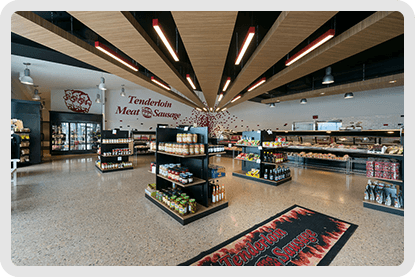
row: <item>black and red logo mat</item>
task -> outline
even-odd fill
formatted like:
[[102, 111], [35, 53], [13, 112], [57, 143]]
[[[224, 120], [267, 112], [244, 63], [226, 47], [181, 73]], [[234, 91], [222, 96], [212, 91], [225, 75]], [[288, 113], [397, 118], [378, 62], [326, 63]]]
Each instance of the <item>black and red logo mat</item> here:
[[234, 237], [207, 251], [203, 252], [197, 256], [179, 265], [207, 266], [320, 266], [329, 264], [344, 245], [358, 226], [297, 205], [293, 206]]

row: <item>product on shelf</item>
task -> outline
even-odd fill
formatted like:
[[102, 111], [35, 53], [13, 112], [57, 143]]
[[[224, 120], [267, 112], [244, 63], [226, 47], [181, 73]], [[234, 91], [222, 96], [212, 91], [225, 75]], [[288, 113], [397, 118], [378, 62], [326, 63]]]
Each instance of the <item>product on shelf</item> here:
[[183, 216], [192, 213], [196, 213], [197, 209], [197, 202], [192, 198], [185, 193], [182, 192], [180, 188], [156, 190], [155, 187], [147, 187], [146, 191], [147, 195], [150, 191], [150, 195], [170, 209], [174, 211]]
[[164, 164], [159, 166], [159, 174], [172, 180], [184, 184], [188, 184], [193, 183], [194, 180], [193, 173], [189, 172], [189, 169], [186, 167], [181, 167], [181, 164]]
[[197, 143], [198, 141], [198, 136], [197, 134], [185, 133], [178, 133], [176, 136], [176, 142], [179, 143]]
[[240, 153], [235, 159], [243, 160], [248, 161], [256, 162], [259, 163], [261, 162], [259, 154], [249, 153]]
[[277, 137], [276, 136], [275, 141], [264, 141], [262, 144], [263, 147], [283, 147], [288, 146], [288, 143], [285, 138], [281, 137]]
[[203, 144], [193, 143], [187, 144], [189, 143], [159, 143], [158, 151], [162, 152], [166, 152], [171, 154], [184, 155], [194, 155], [205, 154], [205, 145]]
[[132, 162], [128, 162], [112, 163], [113, 162], [106, 163], [102, 163], [99, 161], [96, 162], [97, 166], [103, 170], [119, 169], [123, 168], [127, 168], [132, 167]]
[[106, 156], [122, 156], [131, 155], [131, 150], [128, 148], [124, 148], [122, 149], [112, 149], [112, 151], [110, 152], [104, 152], [103, 151], [102, 156], [108, 157]]
[[153, 161], [150, 165], [150, 171], [155, 174], [156, 172], [156, 163], [154, 162]]
[[225, 151], [225, 149], [224, 145], [208, 145], [208, 153], [223, 152]]
[[245, 174], [248, 176], [254, 177], [256, 178], [260, 178], [260, 174], [259, 171], [261, 170], [253, 168]]
[[212, 203], [218, 203], [224, 200], [225, 198], [225, 186], [223, 185], [219, 185], [219, 180], [216, 180], [216, 184], [213, 180], [210, 184], [211, 189], [212, 187], [212, 195], [211, 200], [212, 198]]
[[283, 179], [289, 178], [291, 175], [291, 171], [289, 167], [281, 166], [283, 167], [279, 166], [277, 168], [273, 168], [269, 169], [265, 168], [264, 173], [264, 179], [267, 179], [273, 181], [279, 181]]
[[302, 152], [298, 153], [294, 152], [290, 152], [286, 155], [293, 157], [297, 156], [301, 157], [318, 159], [333, 160], [339, 160], [346, 161], [351, 157], [348, 155], [347, 154], [342, 157], [329, 153], [318, 153], [308, 152], [310, 153]]
[[211, 164], [209, 166], [209, 178], [218, 178], [225, 177], [225, 167]]
[[389, 160], [381, 159], [371, 159], [366, 162], [366, 176], [368, 177], [372, 177], [385, 179], [396, 180], [400, 180], [400, 164], [397, 162], [390, 162]]
[[287, 159], [287, 154], [283, 153], [263, 152], [263, 162], [274, 163], [276, 164], [285, 162]]
[[157, 142], [153, 141], [151, 142], [150, 143], [150, 150], [155, 151], [156, 151], [156, 143]]
[[260, 145], [260, 141], [258, 140], [251, 140], [244, 138], [245, 139], [240, 139], [236, 144], [240, 145], [253, 146], [258, 146]]
[[376, 181], [369, 180], [365, 190], [364, 195], [364, 200], [374, 202], [388, 206], [392, 206], [396, 208], [403, 208], [403, 196], [402, 192], [399, 188], [399, 186], [388, 184]]
[[127, 143], [132, 142], [132, 139], [130, 138], [119, 138], [117, 139], [102, 139], [102, 143], [104, 144], [109, 143], [107, 144], [118, 143]]

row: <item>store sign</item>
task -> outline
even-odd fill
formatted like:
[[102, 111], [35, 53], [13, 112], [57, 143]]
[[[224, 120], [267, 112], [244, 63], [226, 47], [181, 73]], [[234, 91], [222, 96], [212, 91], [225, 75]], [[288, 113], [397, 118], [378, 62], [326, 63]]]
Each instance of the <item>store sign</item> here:
[[68, 109], [74, 112], [83, 113], [88, 113], [92, 105], [92, 102], [88, 94], [79, 90], [65, 90], [64, 93], [63, 99], [65, 104]]
[[[128, 104], [140, 105], [145, 106], [141, 108], [141, 113], [143, 117], [149, 119], [153, 117], [162, 117], [171, 118], [176, 121], [182, 115], [179, 113], [174, 113], [161, 111], [161, 110], [157, 108], [153, 110], [151, 107], [172, 108], [172, 103], [165, 101], [159, 100], [157, 101], [150, 98], [146, 99], [140, 99], [135, 96], [132, 95], [128, 96], [129, 100]], [[140, 114], [140, 109], [130, 109], [126, 106], [122, 107], [118, 106], [114, 114], [128, 115], [132, 115], [136, 116]]]

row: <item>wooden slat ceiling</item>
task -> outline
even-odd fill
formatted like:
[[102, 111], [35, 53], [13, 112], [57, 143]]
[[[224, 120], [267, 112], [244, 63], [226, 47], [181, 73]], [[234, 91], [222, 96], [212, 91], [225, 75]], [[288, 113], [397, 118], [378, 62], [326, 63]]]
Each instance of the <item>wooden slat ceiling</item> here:
[[259, 77], [294, 48], [335, 15], [338, 11], [283, 11], [279, 16], [275, 22], [242, 69], [235, 80], [233, 80], [221, 103], [225, 104]]
[[192, 107], [198, 106], [185, 98], [167, 91], [154, 84], [150, 80], [147, 76], [138, 72], [135, 72], [102, 53], [94, 47], [56, 26], [45, 20], [33, 13], [28, 11], [19, 12], [13, 14], [11, 20], [11, 31], [19, 35], [67, 55], [125, 79], [175, 100]]
[[173, 11], [172, 14], [192, 65], [208, 105], [210, 107], [214, 106], [229, 48], [234, 28], [237, 15], [236, 11], [179, 11]]
[[130, 12], [110, 11], [67, 11], [70, 14], [120, 50], [152, 72], [191, 100], [202, 107], [203, 103], [195, 93], [185, 79], [179, 73], [170, 60], [166, 57], [132, 15]]
[[321, 97], [322, 95], [327, 96], [341, 94], [348, 92], [370, 91], [370, 90], [400, 86], [404, 85], [404, 73], [398, 74], [372, 79], [351, 83], [335, 86], [293, 94], [267, 99], [262, 100], [261, 103], [268, 104], [278, 102], [288, 101], [306, 98]]
[[273, 76], [264, 84], [250, 92], [245, 93], [242, 98], [233, 103], [226, 105], [228, 108], [241, 103], [266, 92], [323, 68], [361, 52], [400, 35], [404, 33], [404, 19], [402, 14], [398, 12], [389, 12], [384, 11], [377, 12], [357, 24], [338, 36], [334, 38], [309, 54]]

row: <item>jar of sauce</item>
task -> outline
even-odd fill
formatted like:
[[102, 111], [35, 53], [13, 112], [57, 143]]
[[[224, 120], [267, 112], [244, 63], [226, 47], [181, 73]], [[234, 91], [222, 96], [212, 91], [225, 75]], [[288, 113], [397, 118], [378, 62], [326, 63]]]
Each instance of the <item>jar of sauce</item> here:
[[205, 148], [204, 144], [199, 144], [200, 154], [205, 154]]

